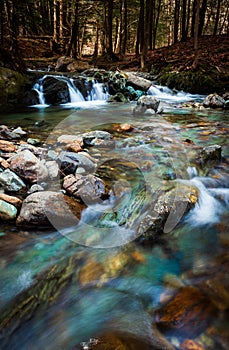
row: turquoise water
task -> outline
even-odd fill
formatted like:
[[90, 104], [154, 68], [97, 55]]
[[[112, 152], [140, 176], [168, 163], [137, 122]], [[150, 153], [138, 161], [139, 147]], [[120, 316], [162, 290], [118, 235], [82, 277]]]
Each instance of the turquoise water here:
[[[3, 321], [10, 315], [7, 322], [2, 322], [2, 331], [0, 340], [2, 349], [18, 350], [37, 349], [84, 349], [82, 343], [94, 337], [101, 339], [106, 335], [121, 335], [127, 349], [154, 349], [156, 336], [154, 329], [154, 312], [163, 304], [163, 300], [182, 286], [196, 286], [214, 300], [218, 313], [214, 321], [199, 335], [197, 330], [195, 338], [203, 336], [205, 349], [223, 348], [219, 339], [224, 339], [224, 325], [227, 321], [228, 296], [225, 291], [228, 287], [228, 270], [223, 266], [228, 266], [229, 259], [228, 218], [228, 122], [229, 113], [225, 111], [199, 111], [177, 108], [171, 104], [166, 107], [163, 115], [155, 115], [149, 112], [136, 117], [132, 115], [133, 104], [109, 104], [105, 101], [97, 103], [91, 103], [65, 107], [29, 108], [25, 112], [8, 115], [1, 115], [1, 123], [10, 126], [22, 126], [30, 137], [39, 137], [42, 142], [55, 150], [54, 141], [62, 134], [78, 134], [91, 130], [112, 130], [112, 123], [127, 123], [134, 126], [134, 130], [129, 133], [114, 132], [115, 143], [105, 149], [90, 149], [90, 154], [99, 160], [101, 169], [107, 160], [113, 159], [118, 163], [121, 158], [121, 163], [131, 162], [152, 193], [162, 190], [165, 185], [164, 174], [176, 173], [177, 178], [195, 185], [199, 188], [202, 201], [174, 227], [166, 233], [162, 233], [150, 242], [135, 240], [136, 236], [127, 232], [116, 226], [107, 248], [90, 246], [82, 238], [77, 227], [72, 236], [52, 229], [44, 232], [37, 230], [19, 230], [11, 225], [0, 224], [0, 264], [1, 268], [0, 305]], [[213, 169], [206, 171], [195, 163], [195, 152], [201, 147], [219, 143], [222, 147], [223, 159], [221, 164]], [[83, 223], [84, 234], [93, 235], [96, 229], [90, 221], [91, 211], [86, 210]], [[181, 344], [188, 336], [179, 336], [174, 329], [172, 336], [161, 330], [165, 337], [179, 349]], [[123, 234], [129, 233], [130, 237], [123, 245], [117, 242]], [[206, 288], [212, 281], [220, 286], [218, 292]], [[132, 187], [131, 172], [126, 178], [126, 188]], [[190, 171], [194, 167], [196, 176], [192, 179], [193, 175]], [[220, 294], [220, 302], [216, 303], [216, 295]], [[163, 341], [158, 348], [163, 350]], [[209, 332], [210, 327], [217, 331]]]

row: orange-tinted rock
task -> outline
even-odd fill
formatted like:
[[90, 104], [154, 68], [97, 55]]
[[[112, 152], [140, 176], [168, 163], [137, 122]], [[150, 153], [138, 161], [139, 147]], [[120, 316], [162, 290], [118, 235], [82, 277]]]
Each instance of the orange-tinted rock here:
[[5, 201], [6, 202], [7, 202], [17, 207], [20, 207], [22, 203], [22, 201], [18, 198], [14, 196], [10, 196], [3, 193], [0, 193], [0, 199]]
[[8, 152], [12, 152], [16, 151], [16, 147], [12, 142], [4, 140], [0, 140], [0, 151]]
[[204, 331], [204, 330], [208, 325], [212, 318], [214, 314], [215, 308], [209, 299], [208, 296], [198, 289], [193, 287], [182, 287], [173, 299], [156, 311], [155, 316], [155, 320], [158, 326], [165, 329], [170, 330], [174, 330], [174, 334], [179, 334], [191, 336], [197, 335]]
[[75, 153], [82, 151], [82, 148], [79, 141], [75, 141], [67, 145], [67, 149], [68, 151], [77, 152]]
[[180, 350], [205, 350], [201, 345], [194, 341], [190, 339], [186, 339], [181, 345]]

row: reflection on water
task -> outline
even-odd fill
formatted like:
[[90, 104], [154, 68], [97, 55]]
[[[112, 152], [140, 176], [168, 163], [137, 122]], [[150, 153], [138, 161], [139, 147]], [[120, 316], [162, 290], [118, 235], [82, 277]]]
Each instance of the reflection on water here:
[[[1, 225], [0, 247], [1, 251], [0, 264], [2, 269], [0, 288], [1, 325], [0, 341], [2, 349], [49, 349], [83, 349], [83, 342], [95, 337], [100, 339], [100, 344], [91, 347], [97, 349], [181, 349], [181, 344], [187, 339], [202, 341], [203, 349], [226, 349], [224, 324], [228, 324], [227, 312], [229, 305], [228, 286], [229, 247], [228, 232], [228, 135], [227, 123], [228, 113], [205, 111], [204, 115], [198, 112], [181, 110], [170, 107], [164, 115], [155, 115], [149, 112], [141, 116], [133, 116], [132, 111], [133, 105], [100, 103], [91, 105], [79, 106], [75, 110], [69, 106], [26, 111], [21, 114], [1, 116], [1, 123], [14, 126], [22, 126], [51, 146], [53, 141], [61, 134], [81, 133], [93, 129], [109, 130], [110, 123], [131, 123], [135, 128], [131, 134], [122, 135], [114, 132], [115, 145], [108, 149], [91, 149], [92, 156], [99, 157], [101, 165], [107, 158], [120, 158], [136, 163], [136, 168], [140, 170], [151, 194], [157, 193], [168, 179], [174, 180], [179, 179], [196, 185], [199, 191], [199, 202], [181, 222], [171, 231], [160, 235], [151, 242], [132, 241], [127, 244], [105, 249], [96, 249], [77, 244], [58, 232], [18, 232], [13, 227]], [[182, 313], [183, 321], [173, 320], [172, 334], [164, 329], [160, 330], [170, 342], [158, 332], [155, 325], [154, 312], [167, 302], [181, 289], [188, 286], [196, 288], [212, 302], [216, 313], [213, 321], [207, 311], [202, 313], [204, 318], [210, 320], [205, 325], [196, 306], [190, 306]], [[220, 166], [207, 172], [194, 164], [196, 153], [199, 147], [217, 143], [223, 146], [223, 160]], [[86, 235], [94, 233], [94, 225], [88, 225]], [[91, 216], [90, 207], [84, 214], [85, 222]], [[123, 233], [121, 228], [117, 236]], [[205, 310], [202, 304], [199, 310]]]

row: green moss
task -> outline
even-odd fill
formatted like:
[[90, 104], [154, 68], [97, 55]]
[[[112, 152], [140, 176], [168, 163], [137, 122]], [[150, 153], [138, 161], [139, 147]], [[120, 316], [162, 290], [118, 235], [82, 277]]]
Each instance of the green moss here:
[[7, 68], [0, 67], [0, 104], [1, 110], [7, 110], [11, 108], [12, 106], [16, 107], [19, 102], [22, 95], [24, 91], [24, 87], [26, 83], [26, 78], [21, 74], [20, 73]]
[[215, 92], [222, 93], [229, 89], [228, 82], [228, 75], [222, 72], [222, 73], [219, 72], [214, 68], [199, 67], [196, 71], [188, 70], [179, 72], [171, 69], [172, 68], [168, 66], [161, 70], [158, 77], [158, 82], [171, 88], [175, 88], [179, 90], [183, 90], [188, 92], [193, 93], [207, 94]]

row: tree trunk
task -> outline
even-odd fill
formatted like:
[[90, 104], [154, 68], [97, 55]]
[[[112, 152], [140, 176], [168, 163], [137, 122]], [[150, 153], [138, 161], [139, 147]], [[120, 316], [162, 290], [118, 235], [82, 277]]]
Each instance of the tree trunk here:
[[77, 52], [78, 34], [78, 20], [79, 4], [79, 0], [76, 0], [75, 4], [74, 15], [74, 19], [73, 24], [71, 29], [71, 33], [70, 40], [68, 46], [68, 48], [66, 54], [68, 56], [72, 56], [73, 58], [77, 58]]
[[135, 52], [138, 57], [139, 54], [142, 50], [143, 43], [144, 41], [144, 0], [140, 0], [140, 8], [138, 24], [137, 30], [136, 47]]
[[145, 17], [144, 26], [144, 36], [142, 52], [141, 57], [141, 68], [143, 71], [146, 67], [146, 61], [148, 52], [149, 36], [149, 18], [150, 0], [146, 0], [145, 5], [145, 14], [144, 19]]
[[97, 58], [98, 56], [98, 51], [99, 35], [99, 22], [97, 19], [96, 24], [96, 36], [95, 43], [94, 47], [93, 58]]
[[194, 56], [195, 54], [193, 65], [192, 63], [192, 68], [193, 70], [197, 69], [198, 65], [199, 54], [198, 49], [198, 39], [199, 27], [199, 23], [200, 5], [200, 0], [196, 0], [195, 18], [194, 31]]
[[200, 9], [199, 20], [199, 36], [201, 36], [203, 32], [204, 25], [206, 12], [207, 6], [207, 0], [202, 0], [202, 5]]
[[175, 0], [175, 4], [174, 17], [174, 43], [175, 45], [178, 41], [179, 25], [180, 8], [180, 0]]
[[213, 33], [213, 35], [216, 35], [217, 33], [219, 21], [220, 10], [221, 4], [221, 0], [218, 0], [217, 5], [217, 10], [215, 22]]
[[188, 39], [187, 38], [186, 21], [187, 21], [186, 14], [187, 0], [182, 0], [182, 16], [181, 33], [181, 41], [184, 42]]
[[123, 31], [121, 43], [121, 49], [120, 53], [123, 54], [127, 53], [126, 52], [127, 42], [127, 33], [128, 17], [127, 10], [128, 12], [127, 4], [127, 0], [123, 0]]
[[156, 41], [158, 26], [160, 16], [161, 12], [161, 8], [162, 0], [158, 0], [157, 14], [155, 19], [155, 23], [153, 33], [153, 49], [157, 48], [156, 47]]
[[59, 18], [58, 13], [59, 10], [58, 5], [58, 0], [54, 0], [53, 7], [54, 10], [53, 15], [53, 39], [55, 43], [58, 43], [59, 39], [59, 31], [58, 16]]

